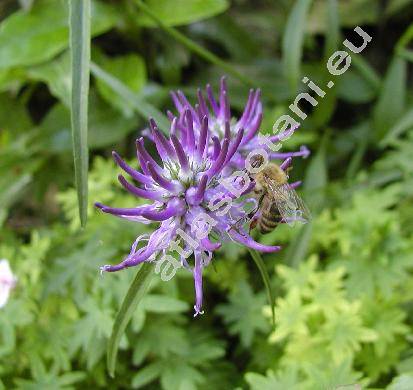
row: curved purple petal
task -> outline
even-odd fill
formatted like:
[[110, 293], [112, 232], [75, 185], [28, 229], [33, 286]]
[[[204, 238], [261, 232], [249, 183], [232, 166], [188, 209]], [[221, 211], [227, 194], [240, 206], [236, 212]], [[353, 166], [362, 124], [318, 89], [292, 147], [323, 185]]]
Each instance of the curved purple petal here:
[[148, 162], [146, 166], [154, 181], [158, 183], [160, 186], [169, 191], [174, 192], [178, 190], [179, 189], [178, 185], [177, 185], [170, 180], [165, 179], [165, 178], [158, 173], [151, 162]]
[[195, 251], [194, 256], [195, 254], [195, 264], [193, 272], [195, 289], [196, 301], [194, 308], [195, 312], [194, 317], [195, 317], [200, 314], [201, 314], [205, 313], [201, 310], [203, 301], [202, 272], [202, 267], [203, 269], [202, 260], [202, 253], [198, 251]]
[[145, 199], [156, 200], [161, 200], [163, 199], [162, 194], [163, 196], [163, 193], [159, 191], [154, 191], [144, 190], [137, 187], [131, 184], [121, 175], [120, 176], [119, 174], [118, 179], [122, 186], [128, 191], [134, 195]]
[[310, 152], [309, 150], [306, 146], [302, 146], [298, 152], [294, 152], [276, 153], [271, 153], [270, 156], [271, 159], [284, 159], [290, 157], [301, 157], [306, 158], [309, 156]]
[[212, 252], [219, 249], [222, 245], [222, 244], [218, 242], [214, 243], [210, 241], [207, 237], [206, 237], [201, 240], [202, 247], [203, 246], [207, 251], [211, 251]]
[[114, 150], [112, 153], [113, 157], [118, 166], [124, 170], [127, 173], [135, 180], [147, 185], [152, 184], [152, 180], [151, 178], [147, 176], [142, 174], [128, 165]]
[[187, 143], [188, 151], [192, 153], [194, 152], [195, 148], [195, 138], [193, 126], [193, 116], [191, 112], [188, 108], [185, 112], [186, 125], [187, 131]]
[[205, 150], [205, 146], [207, 145], [208, 131], [208, 118], [209, 117], [205, 116], [202, 118], [200, 132], [197, 149], [199, 159], [200, 157], [201, 159], [203, 155]]
[[208, 175], [204, 174], [199, 182], [197, 187], [196, 188], [192, 188], [193, 191], [188, 190], [186, 194], [186, 198], [189, 204], [194, 205], [199, 205], [203, 199], [204, 197], [206, 187], [208, 180]]
[[225, 160], [226, 159], [229, 145], [229, 139], [225, 138], [220, 152], [218, 156], [214, 162], [211, 167], [207, 172], [208, 176], [212, 177], [221, 171], [224, 166]]
[[171, 135], [171, 140], [173, 144], [181, 167], [184, 171], [188, 171], [189, 167], [188, 160], [186, 155], [181, 144], [175, 135]]
[[288, 157], [288, 158], [284, 160], [280, 166], [281, 169], [285, 171], [291, 164], [292, 162], [292, 157]]
[[217, 103], [214, 97], [212, 89], [210, 84], [207, 84], [206, 87], [207, 92], [208, 100], [215, 116], [217, 117], [219, 114], [219, 108]]
[[244, 129], [242, 127], [238, 132], [237, 136], [235, 140], [231, 145], [228, 151], [228, 153], [224, 164], [226, 164], [230, 161], [233, 156], [237, 151], [239, 146], [242, 141], [244, 133]]
[[279, 246], [268, 246], [257, 242], [253, 240], [250, 236], [245, 234], [245, 235], [238, 233], [233, 227], [228, 233], [235, 241], [252, 249], [254, 249], [260, 252], [269, 253], [278, 252], [282, 248]]

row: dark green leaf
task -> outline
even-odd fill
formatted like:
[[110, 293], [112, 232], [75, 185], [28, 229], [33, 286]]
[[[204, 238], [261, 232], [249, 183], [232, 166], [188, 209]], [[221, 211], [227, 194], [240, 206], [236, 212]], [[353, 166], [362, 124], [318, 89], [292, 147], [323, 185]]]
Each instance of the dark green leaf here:
[[351, 103], [356, 104], [360, 104], [369, 102], [375, 98], [377, 90], [368, 82], [363, 77], [360, 73], [350, 69], [338, 78], [336, 87], [337, 96]]
[[297, 86], [300, 75], [300, 66], [303, 48], [304, 35], [307, 16], [312, 0], [297, 0], [288, 18], [282, 41], [283, 62], [284, 72], [290, 84], [292, 90], [295, 91]]
[[71, 92], [72, 82], [70, 70], [71, 65], [69, 52], [66, 52], [52, 61], [36, 66], [30, 67], [27, 71], [27, 76], [31, 79], [45, 82], [48, 86], [51, 93], [53, 95], [62, 101], [66, 106], [70, 108], [71, 102]]
[[[108, 105], [105, 101], [92, 91], [89, 101], [90, 106], [89, 115], [88, 142], [88, 147], [94, 149], [112, 145], [120, 141], [136, 127], [136, 117], [126, 118], [120, 113]], [[71, 151], [70, 112], [63, 104], [55, 104], [47, 114], [39, 127], [40, 139], [38, 145], [40, 150], [55, 153], [67, 152]]]
[[105, 83], [115, 92], [124, 99], [130, 102], [136, 112], [145, 120], [150, 118], [154, 118], [160, 129], [166, 133], [169, 132], [169, 122], [165, 116], [156, 108], [147, 102], [140, 96], [134, 93], [119, 80], [106, 72], [96, 64], [92, 62], [91, 65], [91, 72], [97, 79]]
[[305, 200], [309, 207], [312, 213], [317, 213], [323, 205], [325, 200], [325, 188], [328, 181], [327, 174], [326, 148], [327, 136], [325, 135], [316, 154], [312, 159], [305, 176], [304, 183], [304, 188]]
[[354, 67], [365, 80], [374, 90], [377, 94], [379, 90], [381, 85], [381, 77], [377, 73], [373, 67], [366, 61], [362, 55], [352, 55], [352, 63]]
[[[107, 57], [101, 54], [97, 62], [102, 68], [104, 70], [120, 81], [134, 93], [139, 93], [147, 81], [146, 66], [141, 56], [134, 54], [128, 54], [128, 55], [113, 57]], [[112, 105], [126, 116], [131, 117], [134, 111], [132, 103], [128, 100], [124, 99], [121, 95], [115, 94], [111, 87], [101, 80], [97, 80], [97, 86], [98, 90], [102, 96], [108, 103]]]
[[[31, 65], [40, 63], [51, 58], [66, 48], [69, 44], [68, 23], [68, 1], [46, 0], [38, 0], [29, 13], [22, 10], [17, 11], [1, 23], [0, 36], [0, 69], [22, 65]], [[93, 20], [91, 28], [92, 37], [108, 30], [117, 22], [118, 14], [115, 8], [101, 2], [93, 1], [91, 14]]]
[[406, 60], [396, 56], [392, 60], [387, 71], [378, 101], [374, 111], [374, 124], [376, 137], [381, 140], [400, 117], [402, 115], [405, 108], [406, 94], [407, 70]]
[[402, 135], [409, 129], [413, 128], [413, 109], [410, 109], [398, 120], [396, 122], [389, 130], [385, 137], [381, 142], [381, 146], [386, 146], [388, 145]]
[[340, 34], [340, 24], [338, 8], [338, 0], [327, 0], [327, 26], [326, 33], [325, 54], [325, 58], [329, 59], [328, 58], [337, 50], [339, 42]]
[[88, 124], [88, 102], [90, 71], [89, 72], [90, 60], [90, 0], [70, 0], [70, 39], [71, 61], [72, 86], [71, 107], [71, 120], [75, 175], [79, 206], [79, 210], [81, 225], [85, 226], [87, 218], [88, 186], [88, 146], [87, 142]]
[[[176, 0], [172, 1], [166, 0], [149, 0], [145, 2], [152, 12], [157, 15], [164, 24], [168, 26], [175, 26], [187, 24], [216, 15], [226, 10], [229, 5], [227, 0]], [[143, 26], [154, 27], [157, 25], [152, 18], [146, 15], [141, 15], [138, 20], [138, 23]]]
[[255, 84], [251, 80], [228, 63], [204, 48], [174, 28], [167, 25], [145, 4], [140, 0], [134, 0], [139, 9], [152, 20], [162, 29], [187, 48], [207, 61], [219, 67], [242, 82], [247, 85], [253, 86]]

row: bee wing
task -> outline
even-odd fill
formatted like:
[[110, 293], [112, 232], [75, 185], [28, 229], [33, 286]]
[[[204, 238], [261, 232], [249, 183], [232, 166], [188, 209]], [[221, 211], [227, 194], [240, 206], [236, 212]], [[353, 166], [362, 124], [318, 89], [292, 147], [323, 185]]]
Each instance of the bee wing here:
[[277, 206], [279, 212], [284, 221], [290, 224], [294, 224], [296, 222], [307, 223], [311, 217], [309, 210], [303, 201], [292, 187], [287, 183], [280, 185], [273, 180], [267, 177], [266, 180], [268, 188]]

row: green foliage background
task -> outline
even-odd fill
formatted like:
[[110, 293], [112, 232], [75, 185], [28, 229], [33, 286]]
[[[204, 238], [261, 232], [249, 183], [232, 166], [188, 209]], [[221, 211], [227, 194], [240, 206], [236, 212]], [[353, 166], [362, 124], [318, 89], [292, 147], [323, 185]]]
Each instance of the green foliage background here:
[[[174, 390], [203, 389], [250, 389], [255, 390], [332, 389], [357, 383], [368, 389], [413, 389], [413, 220], [413, 107], [410, 40], [413, 36], [413, 2], [409, 0], [276, 1], [218, 0], [149, 0], [145, 2], [165, 25], [175, 27], [194, 43], [213, 53], [226, 63], [200, 55], [161, 29], [130, 0], [114, 1], [92, 0], [92, 73], [89, 114], [89, 140], [90, 156], [88, 225], [80, 230], [73, 174], [70, 131], [70, 60], [68, 52], [68, 2], [61, 0], [2, 0], [0, 4], [0, 256], [8, 259], [19, 281], [7, 305], [0, 312], [0, 389], [54, 389], [137, 388]], [[122, 221], [96, 212], [91, 205], [97, 200], [119, 206], [134, 206], [135, 199], [121, 191], [116, 183], [117, 169], [109, 156], [113, 149], [134, 160], [134, 140], [146, 124], [145, 113], [171, 108], [168, 90], [180, 88], [194, 99], [196, 88], [210, 82], [216, 87], [221, 74], [229, 73], [230, 95], [234, 116], [241, 111], [249, 88], [235, 76], [241, 74], [263, 89], [265, 117], [261, 132], [270, 133], [273, 123], [305, 86], [300, 81], [304, 75], [324, 86], [327, 81], [326, 60], [346, 39], [356, 43], [354, 29], [358, 24], [374, 38], [362, 55], [352, 57], [352, 68], [334, 80], [336, 84], [312, 112], [286, 146], [289, 150], [306, 143], [313, 152], [309, 159], [295, 163], [293, 177], [305, 179], [302, 193], [314, 215], [312, 223], [300, 228], [280, 227], [259, 241], [284, 245], [281, 253], [264, 256], [276, 297], [276, 328], [272, 329], [264, 288], [256, 267], [244, 248], [228, 244], [221, 250], [205, 273], [206, 314], [192, 319], [193, 290], [191, 274], [183, 271], [167, 284], [156, 277], [122, 338], [115, 379], [108, 378], [105, 365], [105, 351], [115, 315], [135, 273], [134, 269], [100, 277], [98, 266], [119, 261], [135, 237], [151, 227]], [[102, 79], [102, 70], [128, 87], [127, 92]]]

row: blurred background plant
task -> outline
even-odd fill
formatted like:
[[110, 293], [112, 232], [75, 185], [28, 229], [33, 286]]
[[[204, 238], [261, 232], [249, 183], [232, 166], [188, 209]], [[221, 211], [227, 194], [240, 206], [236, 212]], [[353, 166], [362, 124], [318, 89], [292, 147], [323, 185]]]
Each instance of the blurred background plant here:
[[[0, 310], [0, 389], [140, 388], [173, 390], [249, 388], [255, 390], [298, 389], [329, 389], [358, 382], [366, 388], [413, 389], [413, 201], [413, 123], [411, 49], [413, 5], [411, 0], [274, 1], [220, 0], [145, 1], [146, 5], [164, 25], [162, 30], [137, 1], [92, 1], [92, 71], [89, 112], [89, 140], [90, 156], [88, 225], [80, 231], [71, 149], [70, 112], [71, 89], [67, 0], [2, 0], [0, 8], [0, 258], [8, 260], [18, 281], [6, 306]], [[307, 105], [308, 120], [285, 146], [290, 150], [305, 142], [313, 152], [311, 158], [296, 163], [292, 175], [306, 180], [302, 193], [314, 215], [313, 222], [299, 229], [282, 226], [259, 241], [284, 244], [281, 253], [263, 256], [276, 294], [276, 328], [272, 329], [262, 281], [245, 248], [227, 244], [205, 272], [206, 315], [192, 320], [192, 275], [183, 271], [167, 284], [156, 277], [123, 336], [115, 379], [107, 376], [104, 355], [113, 320], [135, 272], [131, 270], [99, 277], [98, 266], [118, 261], [136, 236], [148, 227], [106, 217], [93, 210], [93, 200], [129, 207], [135, 202], [114, 182], [118, 171], [110, 156], [112, 148], [134, 161], [134, 140], [147, 125], [147, 117], [171, 108], [168, 90], [179, 88], [194, 99], [196, 88], [211, 82], [216, 89], [220, 75], [228, 74], [233, 114], [240, 112], [248, 94], [248, 82], [263, 89], [264, 109], [263, 133], [270, 133], [273, 124], [305, 85], [299, 82], [304, 75], [324, 86], [326, 75], [325, 61], [359, 25], [374, 38], [361, 56], [353, 56], [352, 65], [315, 109]]]

